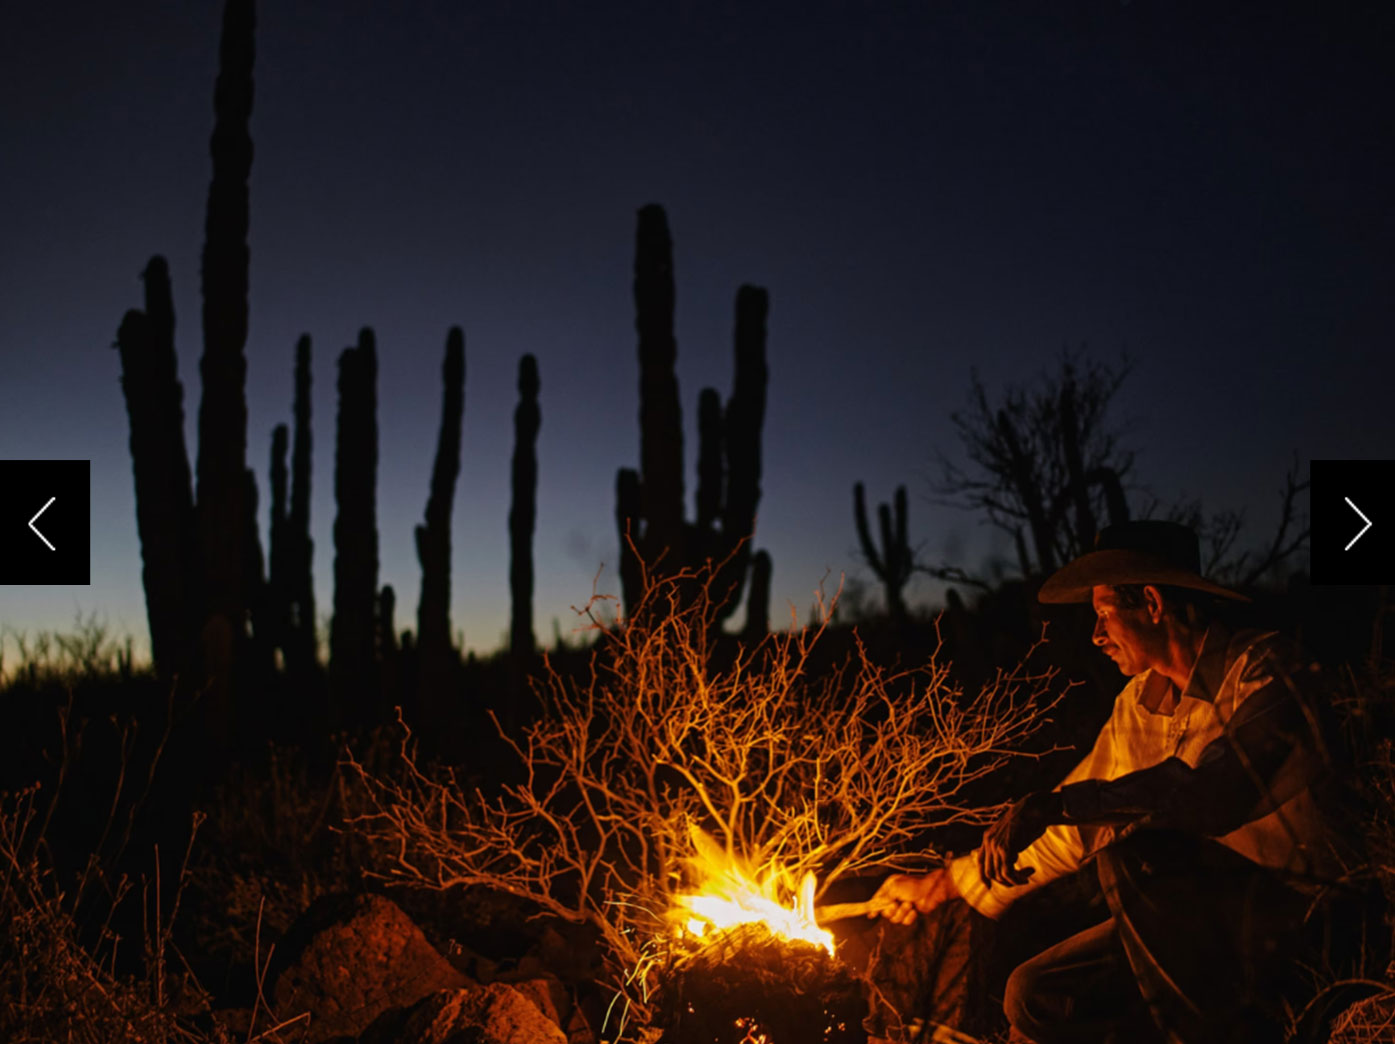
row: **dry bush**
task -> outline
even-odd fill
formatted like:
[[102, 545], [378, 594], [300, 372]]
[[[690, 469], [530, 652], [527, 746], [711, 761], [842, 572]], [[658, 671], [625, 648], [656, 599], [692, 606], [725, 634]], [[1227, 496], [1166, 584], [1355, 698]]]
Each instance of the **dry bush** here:
[[1336, 1017], [1331, 1026], [1330, 1044], [1381, 1044], [1395, 1039], [1395, 989], [1386, 988], [1352, 1005]]
[[500, 733], [518, 760], [519, 777], [491, 794], [462, 786], [453, 770], [422, 765], [409, 731], [402, 740], [400, 763], [392, 772], [372, 771], [348, 756], [372, 807], [350, 825], [392, 856], [387, 879], [433, 889], [479, 886], [523, 898], [544, 914], [590, 925], [598, 934], [607, 975], [641, 1025], [653, 1014], [647, 999], [672, 936], [665, 916], [684, 887], [683, 861], [693, 855], [690, 828], [701, 827], [740, 860], [761, 871], [816, 872], [823, 887], [836, 878], [879, 867], [926, 863], [936, 855], [924, 848], [927, 832], [954, 822], [985, 823], [995, 810], [970, 805], [965, 788], [1001, 767], [1053, 704], [1054, 672], [1015, 667], [973, 695], [962, 692], [936, 657], [915, 670], [887, 670], [870, 662], [860, 647], [840, 668], [814, 672], [812, 655], [826, 628], [832, 605], [817, 625], [770, 636], [754, 648], [734, 648], [716, 632], [710, 572], [655, 579], [628, 621], [604, 631], [583, 677], [567, 679], [549, 667], [537, 687], [543, 711], [517, 735]]

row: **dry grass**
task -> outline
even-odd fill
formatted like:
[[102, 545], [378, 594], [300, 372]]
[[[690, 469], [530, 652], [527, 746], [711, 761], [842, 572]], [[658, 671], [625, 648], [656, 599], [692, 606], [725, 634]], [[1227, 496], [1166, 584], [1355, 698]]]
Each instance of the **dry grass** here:
[[[0, 946], [0, 998], [0, 1039], [16, 1042], [37, 1041], [150, 1044], [204, 1040], [188, 1017], [206, 1006], [206, 997], [181, 966], [170, 944], [170, 931], [183, 887], [177, 885], [172, 898], [162, 895], [158, 879], [137, 886], [125, 879], [110, 880], [93, 862], [66, 888], [61, 884], [39, 833], [38, 787], [5, 796], [0, 806]], [[123, 903], [139, 901], [146, 928], [143, 940], [124, 940], [112, 926], [113, 915]], [[139, 974], [122, 973], [124, 948], [139, 947]]]
[[[45, 766], [42, 781], [0, 794], [0, 1040], [17, 1044], [233, 1044], [279, 1044], [278, 1029], [264, 1019], [234, 1034], [214, 1012], [214, 998], [203, 988], [175, 942], [175, 924], [188, 905], [191, 857], [204, 816], [195, 813], [192, 824], [167, 823], [160, 835], [168, 842], [172, 830], [180, 847], [172, 879], [162, 880], [160, 846], [136, 858], [128, 851], [137, 814], [149, 796], [169, 735], [170, 707], [162, 717], [165, 730], [135, 742], [145, 721], [120, 708], [144, 702], [154, 680], [147, 668], [134, 665], [130, 640], [118, 644], [93, 617], [68, 634], [7, 632], [0, 636], [0, 657], [9, 650], [9, 661], [0, 662], [0, 699], [5, 700], [11, 722], [43, 723], [45, 739], [53, 746], [33, 763]], [[22, 724], [14, 736], [32, 745], [38, 737]], [[72, 822], [95, 810], [95, 819]]]
[[298, 750], [272, 745], [260, 764], [235, 766], [229, 778], [216, 788], [205, 807], [207, 817], [202, 844], [192, 866], [193, 886], [199, 900], [191, 912], [191, 931], [201, 951], [239, 969], [257, 966], [258, 950], [276, 942], [299, 914], [320, 896], [360, 888], [367, 848], [339, 830], [349, 798], [343, 774], [338, 769], [325, 778], [311, 770]]
[[419, 764], [409, 732], [392, 772], [372, 771], [349, 757], [372, 807], [351, 825], [391, 858], [387, 879], [437, 890], [480, 886], [524, 898], [545, 914], [592, 926], [599, 936], [607, 975], [636, 1026], [652, 1017], [649, 996], [672, 939], [666, 915], [688, 883], [682, 877], [695, 825], [754, 869], [817, 873], [822, 888], [838, 877], [901, 864], [909, 850], [922, 865], [936, 856], [924, 847], [930, 831], [951, 823], [985, 823], [996, 810], [972, 806], [964, 790], [1002, 767], [1054, 703], [1054, 675], [1021, 667], [1001, 673], [978, 693], [961, 692], [937, 658], [917, 670], [885, 670], [860, 650], [834, 671], [813, 672], [811, 658], [828, 622], [770, 637], [754, 648], [718, 648], [708, 575], [685, 574], [655, 581], [624, 625], [604, 631], [586, 675], [576, 680], [549, 670], [538, 688], [544, 710], [532, 724], [502, 736], [517, 758], [519, 779], [490, 794], [462, 786], [453, 772]]
[[97, 680], [128, 679], [138, 672], [149, 670], [149, 663], [137, 663], [132, 637], [127, 636], [122, 640], [115, 639], [95, 614], [77, 616], [73, 629], [67, 632], [40, 631], [33, 634], [8, 627], [0, 627], [0, 689], [37, 688], [54, 684], [90, 683]]

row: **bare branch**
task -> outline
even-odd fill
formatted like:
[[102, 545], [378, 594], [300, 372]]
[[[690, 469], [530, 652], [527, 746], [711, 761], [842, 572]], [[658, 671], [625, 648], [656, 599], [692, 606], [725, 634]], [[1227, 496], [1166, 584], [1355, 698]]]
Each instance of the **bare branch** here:
[[1107, 411], [1131, 369], [1125, 359], [1112, 366], [1089, 357], [1082, 351], [1063, 353], [1055, 369], [1040, 376], [1031, 388], [1008, 386], [994, 403], [977, 372], [972, 375], [968, 410], [951, 415], [970, 466], [966, 468], [941, 455], [941, 480], [933, 489], [942, 503], [982, 512], [992, 524], [1008, 533], [1035, 554], [1029, 568], [1040, 574], [1086, 550], [1095, 530], [1108, 521], [1121, 521], [1128, 508], [1122, 491], [1135, 462], [1133, 453], [1123, 450]]

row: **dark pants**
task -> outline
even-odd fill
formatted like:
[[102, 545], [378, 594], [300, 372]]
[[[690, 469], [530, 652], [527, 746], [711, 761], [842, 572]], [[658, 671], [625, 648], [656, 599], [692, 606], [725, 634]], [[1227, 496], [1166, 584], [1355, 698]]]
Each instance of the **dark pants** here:
[[1038, 1043], [1171, 1040], [1185, 1044], [1280, 1042], [1288, 1019], [1285, 1003], [1301, 986], [1298, 962], [1308, 952], [1304, 922], [1312, 904], [1308, 897], [1286, 886], [1272, 873], [1213, 841], [1164, 832], [1138, 832], [1097, 855], [1099, 877], [1112, 916], [1107, 920], [1056, 945], [1019, 966], [1008, 981], [1003, 1007], [1017, 1035]]

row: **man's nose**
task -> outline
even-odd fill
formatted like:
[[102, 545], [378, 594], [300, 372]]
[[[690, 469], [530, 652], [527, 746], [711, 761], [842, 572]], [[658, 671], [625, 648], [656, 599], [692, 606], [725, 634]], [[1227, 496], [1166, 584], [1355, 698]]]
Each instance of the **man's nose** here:
[[1102, 618], [1097, 617], [1092, 635], [1092, 642], [1098, 646], [1105, 644], [1107, 637]]

